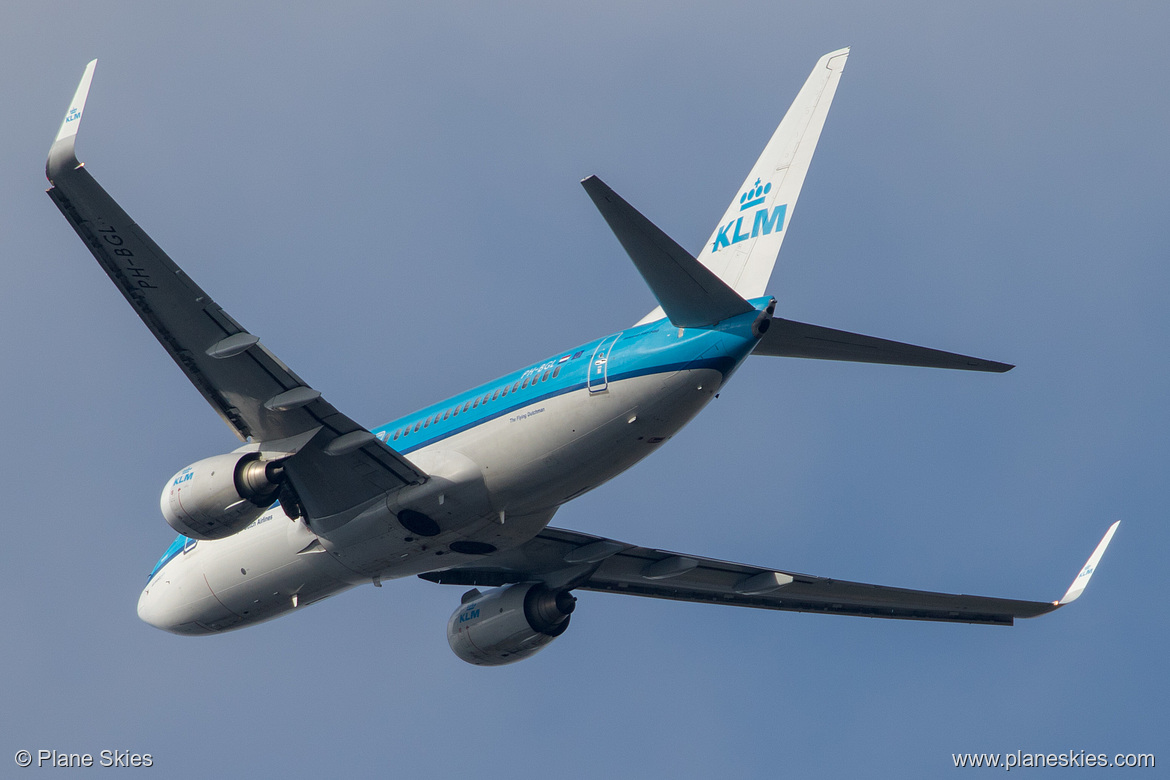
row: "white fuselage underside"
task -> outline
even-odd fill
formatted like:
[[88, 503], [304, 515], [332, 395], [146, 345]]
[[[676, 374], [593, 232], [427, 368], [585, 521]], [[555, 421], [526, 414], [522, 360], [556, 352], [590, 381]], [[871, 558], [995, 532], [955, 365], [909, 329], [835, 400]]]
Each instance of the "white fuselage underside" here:
[[[176, 633], [202, 634], [238, 628], [268, 619], [357, 585], [453, 567], [480, 557], [451, 551], [450, 544], [463, 540], [484, 543], [501, 550], [520, 545], [542, 531], [561, 504], [605, 482], [641, 460], [693, 418], [717, 392], [724, 377], [714, 369], [700, 368], [649, 374], [610, 382], [602, 393], [581, 388], [547, 398], [417, 450], [409, 458], [423, 470], [438, 477], [430, 488], [418, 491], [416, 501], [439, 521], [440, 534], [424, 538], [403, 529], [395, 517], [400, 497], [381, 498], [348, 514], [342, 523], [314, 529], [301, 520], [289, 520], [278, 506], [244, 530], [223, 540], [200, 542], [159, 569], [140, 596], [138, 613], [145, 622]], [[447, 483], [442, 478], [448, 469], [454, 477]], [[475, 481], [461, 478], [475, 470]]]

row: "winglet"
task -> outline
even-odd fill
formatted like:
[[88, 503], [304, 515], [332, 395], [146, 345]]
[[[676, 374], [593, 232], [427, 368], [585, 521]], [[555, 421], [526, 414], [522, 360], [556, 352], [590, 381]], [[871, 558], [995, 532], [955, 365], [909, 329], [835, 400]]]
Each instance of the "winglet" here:
[[1091, 577], [1110, 542], [1121, 521], [1116, 521], [1111, 525], [1087, 562], [1062, 598], [1057, 602], [1058, 606], [1066, 605], [1076, 600], [1083, 592], [1087, 586]]
[[46, 165], [46, 175], [51, 183], [55, 176], [77, 167], [79, 163], [75, 154], [75, 139], [86, 102], [97, 60], [88, 63], [50, 151]]

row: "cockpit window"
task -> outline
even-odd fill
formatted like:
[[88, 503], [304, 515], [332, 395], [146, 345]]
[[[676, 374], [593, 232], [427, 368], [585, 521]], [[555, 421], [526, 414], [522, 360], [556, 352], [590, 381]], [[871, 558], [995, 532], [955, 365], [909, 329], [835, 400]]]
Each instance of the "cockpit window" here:
[[151, 571], [148, 577], [148, 582], [154, 577], [157, 572], [173, 559], [181, 554], [193, 549], [198, 544], [196, 540], [179, 535], [167, 549]]

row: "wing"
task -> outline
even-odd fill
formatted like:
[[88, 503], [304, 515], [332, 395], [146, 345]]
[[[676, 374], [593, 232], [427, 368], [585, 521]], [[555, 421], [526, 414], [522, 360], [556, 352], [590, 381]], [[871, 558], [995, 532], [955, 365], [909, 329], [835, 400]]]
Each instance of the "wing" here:
[[242, 441], [252, 440], [254, 448], [297, 453], [285, 466], [307, 513], [313, 518], [331, 515], [393, 489], [425, 480], [425, 475], [363, 427], [335, 409], [210, 298], [128, 215], [76, 159], [75, 140], [97, 60], [89, 63], [49, 155], [45, 172], [52, 186], [47, 192], [127, 301], [198, 390]]
[[852, 582], [782, 571], [646, 548], [572, 531], [548, 528], [520, 548], [493, 556], [478, 567], [460, 567], [418, 576], [442, 584], [497, 586], [522, 581], [544, 581], [550, 588], [602, 591], [666, 599], [782, 610], [900, 619], [1011, 625], [1016, 618], [1029, 618], [1048, 613], [1076, 599], [1082, 593], [1120, 522], [1112, 525], [1063, 598], [1058, 601], [1038, 602], [913, 590]]

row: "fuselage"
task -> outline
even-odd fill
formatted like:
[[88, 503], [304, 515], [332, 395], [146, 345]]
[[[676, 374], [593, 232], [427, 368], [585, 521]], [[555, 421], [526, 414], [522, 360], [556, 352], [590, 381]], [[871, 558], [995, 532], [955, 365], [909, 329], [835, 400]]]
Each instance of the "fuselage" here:
[[[643, 459], [690, 421], [713, 397], [759, 341], [755, 325], [772, 301], [763, 297], [750, 302], [758, 310], [707, 328], [676, 328], [667, 319], [634, 327], [574, 348], [372, 430], [375, 435], [430, 475], [427, 483], [379, 498], [337, 517], [293, 520], [277, 505], [239, 533], [218, 541], [195, 541], [179, 536], [155, 566], [139, 599], [138, 612], [144, 622], [178, 634], [205, 634], [238, 628], [272, 618], [357, 585], [450, 568], [525, 543], [544, 528], [561, 505], [603, 483]], [[437, 528], [415, 528], [405, 512], [424, 506]]]

